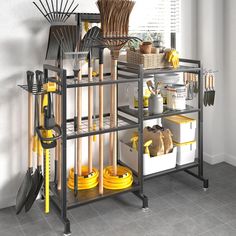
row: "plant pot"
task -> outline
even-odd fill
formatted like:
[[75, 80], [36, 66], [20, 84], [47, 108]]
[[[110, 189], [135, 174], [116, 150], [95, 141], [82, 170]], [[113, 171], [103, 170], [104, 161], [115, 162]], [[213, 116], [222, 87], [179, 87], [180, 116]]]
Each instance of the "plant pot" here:
[[152, 48], [152, 43], [150, 42], [143, 42], [140, 46], [140, 52], [143, 54], [151, 54]]

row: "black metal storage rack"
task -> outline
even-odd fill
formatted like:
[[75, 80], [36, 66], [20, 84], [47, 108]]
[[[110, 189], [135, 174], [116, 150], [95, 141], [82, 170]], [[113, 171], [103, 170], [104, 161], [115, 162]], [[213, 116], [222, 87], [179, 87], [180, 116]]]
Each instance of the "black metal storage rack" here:
[[[193, 163], [181, 166], [176, 166], [176, 168], [152, 174], [146, 176], [142, 176], [143, 180], [145, 180], [159, 176], [171, 173], [180, 171], [184, 171], [202, 181], [204, 190], [208, 189], [208, 179], [205, 179], [203, 175], [203, 81], [202, 83], [203, 74], [201, 66], [201, 62], [196, 60], [180, 59], [180, 67], [177, 69], [144, 69], [142, 65], [135, 65], [124, 62], [118, 62], [118, 75], [122, 78], [132, 78], [136, 77], [140, 78], [142, 82], [149, 76], [157, 74], [165, 74], [170, 73], [186, 72], [193, 73], [198, 75], [199, 86], [198, 93], [198, 106], [194, 107], [187, 105], [185, 110], [170, 110], [164, 107], [164, 113], [155, 115], [149, 113], [147, 110], [143, 111], [143, 102], [139, 103], [139, 111], [133, 110], [128, 107], [130, 106], [123, 106], [119, 107], [120, 115], [125, 114], [136, 119], [138, 118], [142, 124], [144, 120], [148, 120], [183, 114], [196, 113], [198, 114], [198, 159]], [[141, 123], [141, 130], [140, 139], [143, 140], [143, 126]], [[139, 153], [143, 153], [143, 142], [140, 148], [139, 146]], [[190, 169], [195, 168], [193, 167], [197, 167], [197, 173], [191, 171]], [[142, 87], [140, 92], [139, 90], [139, 96], [143, 94], [143, 89]], [[123, 162], [119, 161], [120, 164], [126, 166]], [[134, 174], [138, 174], [134, 170], [133, 171]], [[139, 173], [141, 170], [139, 168]]]
[[[71, 76], [67, 76], [66, 70], [50, 65], [43, 65], [44, 73], [48, 80], [53, 82], [57, 82], [62, 98], [61, 113], [62, 121], [61, 125], [62, 131], [62, 147], [61, 170], [61, 176], [62, 182], [61, 191], [57, 190], [54, 182], [50, 182], [51, 200], [60, 212], [62, 220], [65, 226], [64, 235], [70, 235], [70, 223], [67, 217], [67, 210], [73, 208], [106, 198], [128, 192], [132, 192], [143, 201], [143, 209], [148, 207], [147, 197], [143, 195], [142, 161], [142, 155], [140, 152], [139, 157], [140, 161], [139, 166], [140, 171], [134, 177], [134, 181], [131, 187], [121, 190], [110, 190], [104, 189], [104, 195], [99, 195], [98, 187], [88, 190], [82, 190], [78, 192], [77, 196], [75, 196], [73, 191], [68, 190], [67, 185], [67, 140], [85, 137], [124, 130], [136, 128], [141, 132], [142, 126], [141, 118], [137, 122], [118, 116], [118, 119], [116, 128], [110, 128], [110, 118], [109, 114], [104, 114], [104, 129], [100, 130], [97, 125], [97, 130], [89, 131], [87, 121], [87, 117], [83, 117], [82, 126], [78, 131], [74, 131], [74, 118], [70, 119], [67, 119], [67, 90], [71, 88], [82, 87], [106, 85], [130, 83], [137, 83], [141, 92], [142, 88], [142, 84], [140, 78], [121, 78], [115, 81], [110, 79], [109, 76], [105, 76], [103, 82], [99, 82], [98, 78], [94, 78], [94, 82], [89, 82], [85, 77], [80, 83]], [[52, 73], [57, 73], [60, 79], [58, 82], [55, 77], [48, 77]], [[140, 100], [141, 104], [142, 96], [139, 96]], [[141, 117], [141, 109], [139, 109], [140, 117]], [[97, 115], [95, 120], [99, 122]], [[142, 146], [140, 140], [140, 146]]]

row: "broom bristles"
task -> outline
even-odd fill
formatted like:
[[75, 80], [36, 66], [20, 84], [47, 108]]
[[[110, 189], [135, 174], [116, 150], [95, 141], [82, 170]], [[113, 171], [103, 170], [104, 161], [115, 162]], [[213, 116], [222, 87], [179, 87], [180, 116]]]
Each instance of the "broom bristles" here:
[[98, 0], [97, 3], [100, 12], [101, 18], [101, 22], [102, 36], [106, 38], [107, 37], [127, 37], [128, 35], [129, 21], [130, 14], [134, 6], [135, 2], [131, 0]]
[[101, 18], [101, 29], [102, 37], [104, 38], [104, 42], [107, 47], [110, 48], [112, 56], [116, 60], [119, 56], [119, 51], [124, 45], [127, 41], [128, 31], [129, 33], [129, 20], [130, 14], [135, 4], [135, 2], [131, 0], [98, 0], [97, 5], [99, 9]]

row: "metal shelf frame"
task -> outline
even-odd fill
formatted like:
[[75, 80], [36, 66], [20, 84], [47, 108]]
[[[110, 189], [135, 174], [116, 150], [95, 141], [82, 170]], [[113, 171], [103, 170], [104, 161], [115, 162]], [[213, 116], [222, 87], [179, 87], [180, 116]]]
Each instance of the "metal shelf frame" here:
[[[148, 179], [180, 171], [184, 171], [189, 174], [203, 182], [203, 187], [205, 191], [209, 187], [208, 179], [204, 178], [203, 171], [203, 71], [201, 66], [201, 62], [197, 60], [180, 59], [180, 67], [177, 69], [170, 68], [164, 69], [144, 69], [142, 65], [135, 65], [124, 62], [118, 62], [118, 73], [120, 77], [128, 78], [132, 78], [136, 76], [141, 79], [142, 83], [146, 79], [156, 74], [166, 74], [186, 72], [193, 73], [198, 75], [199, 90], [198, 95], [198, 103], [197, 107], [187, 106], [185, 110], [169, 110], [165, 108], [163, 113], [155, 115], [151, 114], [147, 111], [143, 110], [143, 104], [142, 99], [139, 98], [138, 102], [139, 106], [139, 110], [133, 110], [126, 106], [119, 107], [118, 110], [120, 115], [124, 114], [134, 118], [143, 125], [143, 121], [175, 115], [187, 114], [192, 113], [197, 113], [198, 117], [198, 148], [198, 159], [193, 163], [187, 165], [181, 166], [176, 166], [176, 168], [160, 172], [155, 173], [147, 176], [142, 176], [142, 180], [139, 180], [142, 182]], [[141, 125], [142, 130], [139, 130], [139, 153], [143, 153], [143, 126]], [[142, 158], [139, 158], [139, 166], [143, 166]], [[191, 171], [192, 168], [197, 168], [197, 174]], [[142, 97], [143, 91], [142, 87], [138, 94]], [[126, 165], [119, 160], [120, 165]], [[140, 168], [138, 172], [142, 171]]]
[[[61, 164], [61, 191], [57, 190], [54, 183], [50, 183], [51, 196], [49, 197], [59, 211], [61, 220], [64, 224], [64, 235], [70, 235], [70, 222], [67, 215], [67, 210], [73, 208], [110, 197], [122, 194], [127, 192], [131, 192], [141, 199], [143, 208], [148, 208], [148, 199], [145, 195], [143, 187], [144, 181], [147, 179], [179, 171], [183, 171], [203, 181], [203, 187], [208, 189], [208, 180], [203, 177], [203, 106], [202, 102], [203, 98], [203, 89], [202, 76], [203, 74], [200, 61], [183, 59], [180, 60], [181, 66], [177, 69], [157, 69], [145, 70], [142, 65], [134, 65], [123, 62], [118, 62], [117, 70], [118, 80], [114, 81], [110, 79], [110, 74], [106, 74], [103, 82], [101, 82], [95, 77], [92, 83], [83, 78], [81, 84], [74, 80], [74, 76], [67, 75], [67, 71], [63, 68], [63, 54], [61, 50], [59, 67], [45, 64], [43, 68], [44, 75], [49, 81], [57, 83], [62, 100], [61, 107], [61, 127], [62, 131], [61, 142], [62, 151]], [[132, 129], [137, 128], [139, 133], [138, 148], [138, 172], [134, 171], [134, 184], [129, 188], [117, 191], [111, 190], [104, 190], [104, 195], [99, 195], [98, 189], [84, 190], [80, 191], [76, 197], [67, 187], [67, 140], [113, 132], [117, 132], [124, 130]], [[164, 117], [179, 114], [193, 113], [198, 112], [198, 150], [199, 158], [194, 163], [169, 170], [157, 173], [147, 176], [143, 176], [143, 121], [145, 120]], [[93, 131], [89, 131], [86, 125], [87, 116], [83, 118], [84, 126], [81, 130], [74, 131], [75, 119], [67, 119], [67, 93], [69, 88], [96, 86], [117, 84], [123, 84], [125, 83], [138, 83], [138, 100], [139, 106], [138, 111], [132, 112], [126, 107], [117, 107], [117, 112], [121, 111], [136, 118], [138, 120], [135, 122], [130, 119], [118, 115], [117, 124], [115, 128], [110, 128], [108, 122], [103, 130], [97, 129]], [[146, 114], [143, 108], [143, 81], [154, 74], [178, 73], [179, 72], [190, 72], [199, 75], [199, 87], [198, 108], [189, 107], [185, 110], [181, 111], [168, 111], [160, 115], [154, 115]], [[77, 39], [81, 39], [82, 31], [82, 22], [87, 21], [94, 23], [100, 23], [100, 14], [90, 14], [82, 13], [76, 14], [77, 26]], [[37, 91], [35, 84], [32, 93], [35, 95], [44, 94], [46, 91]], [[199, 168], [197, 174], [189, 170], [195, 167]], [[59, 81], [54, 77], [50, 77], [49, 73], [57, 74]], [[109, 120], [109, 114], [105, 114], [103, 120]], [[29, 92], [26, 85], [19, 86]], [[119, 94], [117, 91], [117, 105], [119, 100]], [[125, 164], [118, 160], [118, 163], [123, 165]]]

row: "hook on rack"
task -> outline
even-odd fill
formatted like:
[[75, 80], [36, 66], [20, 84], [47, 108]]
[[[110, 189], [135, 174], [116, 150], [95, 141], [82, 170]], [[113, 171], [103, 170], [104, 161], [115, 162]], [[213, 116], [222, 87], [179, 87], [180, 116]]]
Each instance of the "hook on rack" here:
[[209, 74], [214, 74], [219, 73], [219, 70], [205, 69], [207, 68], [203, 69], [203, 73], [204, 75]]

